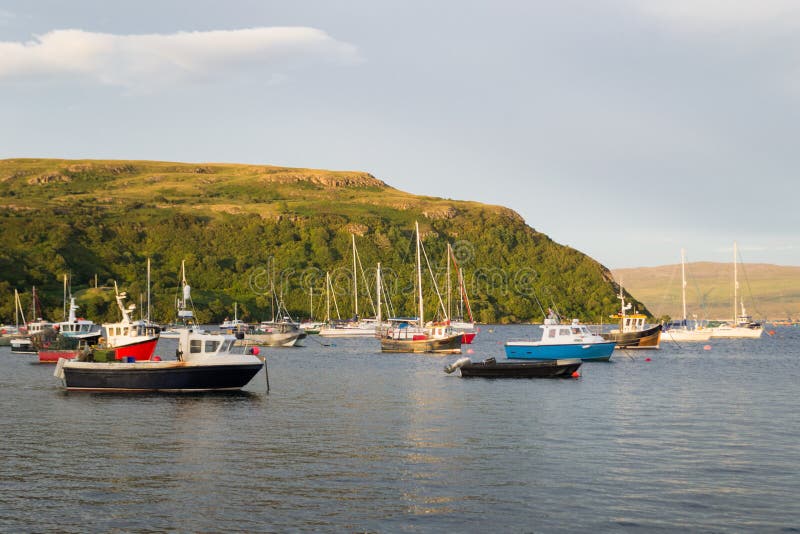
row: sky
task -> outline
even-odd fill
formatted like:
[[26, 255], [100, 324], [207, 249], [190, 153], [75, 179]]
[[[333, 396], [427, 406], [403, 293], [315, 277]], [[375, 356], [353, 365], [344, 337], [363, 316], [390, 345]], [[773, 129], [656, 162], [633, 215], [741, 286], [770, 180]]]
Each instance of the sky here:
[[533, 228], [600, 261], [610, 269], [678, 263], [684, 247], [689, 261], [731, 261], [734, 239], [745, 262], [800, 266], [800, 216], [797, 209], [800, 119], [800, 2], [789, 0], [518, 0], [382, 0], [225, 0], [92, 1], [0, 0], [0, 158], [25, 157], [140, 159], [194, 162], [233, 162], [368, 172], [394, 187], [417, 194], [503, 205], [516, 210]]

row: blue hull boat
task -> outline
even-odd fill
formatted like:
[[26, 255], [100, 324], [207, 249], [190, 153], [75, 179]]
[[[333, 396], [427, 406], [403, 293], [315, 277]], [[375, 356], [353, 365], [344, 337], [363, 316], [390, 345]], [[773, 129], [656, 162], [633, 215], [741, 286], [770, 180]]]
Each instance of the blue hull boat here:
[[511, 341], [505, 344], [505, 350], [507, 358], [512, 359], [539, 360], [554, 360], [576, 358], [586, 361], [609, 361], [615, 346], [615, 342], [603, 342], [584, 344], [543, 344], [539, 342]]

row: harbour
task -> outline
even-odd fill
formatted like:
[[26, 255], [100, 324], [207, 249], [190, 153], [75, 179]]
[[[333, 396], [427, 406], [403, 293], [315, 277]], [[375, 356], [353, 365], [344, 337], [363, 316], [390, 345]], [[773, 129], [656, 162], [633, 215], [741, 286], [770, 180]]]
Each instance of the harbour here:
[[[333, 344], [263, 350], [269, 363], [270, 394], [261, 370], [241, 392], [207, 394], [132, 394], [66, 392], [52, 375], [54, 366], [35, 363], [36, 355], [11, 354], [8, 347], [0, 347], [3, 433], [0, 502], [0, 531], [56, 530], [66, 532], [109, 530], [384, 531], [502, 530], [511, 531], [778, 531], [799, 523], [800, 509], [795, 497], [800, 488], [796, 462], [800, 423], [796, 400], [800, 329], [776, 326], [774, 334], [755, 340], [718, 339], [706, 345], [662, 342], [660, 351], [648, 352], [616, 350], [612, 362], [585, 362], [579, 379], [464, 379], [442, 371], [457, 355], [382, 354], [374, 338], [337, 339]], [[482, 326], [469, 355], [473, 360], [502, 356], [504, 339], [531, 337], [538, 326]], [[177, 341], [161, 338], [155, 354], [174, 354]]]

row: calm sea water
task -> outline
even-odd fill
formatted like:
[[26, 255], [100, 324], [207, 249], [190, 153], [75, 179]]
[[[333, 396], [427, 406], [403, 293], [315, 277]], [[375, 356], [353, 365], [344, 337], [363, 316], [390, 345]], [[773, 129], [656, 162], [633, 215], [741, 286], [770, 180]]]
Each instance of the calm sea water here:
[[[775, 328], [775, 335], [756, 340], [711, 340], [711, 351], [698, 344], [667, 344], [659, 351], [615, 353], [611, 363], [584, 363], [580, 380], [466, 380], [441, 370], [456, 357], [380, 354], [375, 340], [306, 340], [303, 348], [267, 350], [271, 393], [265, 394], [265, 374], [259, 373], [242, 394], [136, 395], [65, 392], [52, 374], [54, 367], [34, 364], [35, 356], [14, 355], [0, 347], [0, 455], [0, 531], [277, 531], [294, 530], [416, 532], [439, 531], [634, 531], [800, 532], [800, 328]], [[537, 334], [536, 326], [484, 327], [472, 347], [474, 359], [503, 356], [502, 340]], [[174, 341], [163, 340], [157, 354], [174, 354]]]

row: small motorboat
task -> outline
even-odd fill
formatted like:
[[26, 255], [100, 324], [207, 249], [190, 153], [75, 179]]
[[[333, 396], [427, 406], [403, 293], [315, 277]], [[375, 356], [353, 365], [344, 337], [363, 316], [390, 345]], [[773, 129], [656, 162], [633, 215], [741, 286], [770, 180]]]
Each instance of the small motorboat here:
[[571, 324], [561, 324], [559, 319], [555, 314], [551, 314], [540, 327], [544, 330], [541, 340], [535, 341], [526, 340], [518, 341], [507, 341], [504, 346], [507, 358], [511, 359], [532, 360], [560, 360], [578, 358], [584, 361], [609, 361], [613, 352], [615, 345], [614, 341], [607, 341], [600, 336], [591, 333], [585, 325], [574, 319]]
[[77, 360], [59, 359], [54, 375], [62, 380], [67, 390], [139, 392], [154, 391], [187, 392], [227, 390], [238, 390], [245, 386], [265, 364], [257, 355], [257, 347], [235, 347], [237, 339], [234, 335], [201, 333], [188, 327], [180, 332], [176, 360], [162, 360], [155, 358], [148, 361], [138, 361], [132, 356], [118, 361], [114, 350], [96, 348]]
[[470, 358], [462, 358], [444, 368], [445, 372], [449, 374], [460, 368], [462, 377], [507, 378], [569, 378], [578, 376], [577, 371], [583, 362], [579, 359], [569, 359], [521, 362], [513, 361], [497, 362], [496, 358], [489, 358], [481, 362], [472, 362]]

